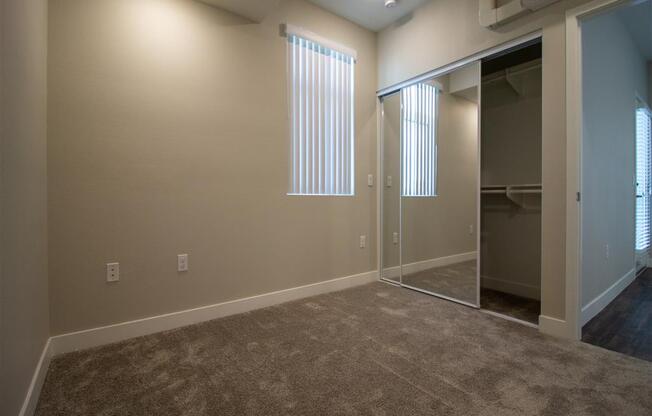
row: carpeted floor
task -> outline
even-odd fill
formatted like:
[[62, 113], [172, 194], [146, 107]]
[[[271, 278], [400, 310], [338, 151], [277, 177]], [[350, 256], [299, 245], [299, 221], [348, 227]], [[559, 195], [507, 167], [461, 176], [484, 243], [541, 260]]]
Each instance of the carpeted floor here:
[[403, 284], [427, 291], [436, 294], [445, 296], [472, 304], [477, 305], [477, 273], [476, 260], [471, 260], [446, 266], [438, 267], [404, 275], [401, 280]]
[[[476, 261], [472, 260], [441, 267], [433, 268], [406, 275], [402, 277], [403, 284], [436, 294], [445, 296], [472, 304], [477, 304], [477, 270]], [[480, 304], [482, 308], [529, 322], [538, 324], [540, 312], [540, 301], [528, 299], [483, 287], [480, 292]]]
[[51, 363], [36, 415], [453, 415], [513, 416], [534, 415], [652, 415], [652, 364], [579, 342], [571, 342], [540, 335], [536, 330], [459, 305], [422, 294], [380, 283], [373, 284], [90, 350], [64, 355]]
[[481, 288], [481, 305], [483, 309], [495, 312], [538, 325], [540, 312], [540, 301], [526, 298], [503, 292], [485, 288]]

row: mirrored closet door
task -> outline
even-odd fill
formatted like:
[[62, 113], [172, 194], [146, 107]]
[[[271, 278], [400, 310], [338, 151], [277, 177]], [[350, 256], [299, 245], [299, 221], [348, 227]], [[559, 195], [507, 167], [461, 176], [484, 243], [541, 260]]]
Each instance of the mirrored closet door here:
[[473, 306], [479, 306], [478, 249], [479, 187], [479, 128], [480, 64], [474, 63], [449, 73], [405, 87], [395, 94], [383, 98], [382, 167], [383, 188], [382, 201], [382, 275], [384, 279], [399, 283], [403, 286]]
[[395, 283], [401, 283], [400, 217], [401, 213], [400, 161], [401, 143], [401, 93], [396, 93], [382, 98], [382, 129], [383, 139], [381, 148], [382, 172], [382, 183], [378, 183], [382, 188], [381, 214], [382, 234], [381, 262], [382, 272], [382, 278]]

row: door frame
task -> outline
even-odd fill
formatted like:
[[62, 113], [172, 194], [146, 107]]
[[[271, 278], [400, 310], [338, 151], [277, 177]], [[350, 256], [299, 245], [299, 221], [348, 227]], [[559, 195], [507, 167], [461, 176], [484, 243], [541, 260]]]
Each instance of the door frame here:
[[[543, 40], [543, 29], [538, 29], [531, 32], [491, 48], [486, 49], [477, 53], [408, 79], [377, 91], [376, 109], [377, 121], [377, 154], [376, 195], [377, 207], [376, 211], [377, 219], [376, 229], [377, 241], [377, 265], [378, 281], [419, 291], [434, 296], [479, 309], [481, 308], [480, 299], [480, 234], [481, 226], [480, 221], [481, 199], [481, 167], [480, 163], [481, 147], [481, 112], [479, 107], [478, 116], [478, 169], [477, 200], [477, 255], [476, 259], [477, 275], [477, 306], [468, 303], [414, 288], [395, 282], [383, 278], [383, 265], [382, 261], [383, 241], [383, 212], [382, 208], [384, 180], [383, 171], [383, 98], [399, 92], [402, 88], [450, 73], [467, 65], [477, 62], [480, 72], [482, 68], [483, 59], [526, 44], [536, 40]], [[479, 105], [481, 105], [481, 84], [479, 88]], [[402, 231], [399, 236], [399, 244], [402, 243]], [[402, 271], [402, 258], [400, 266]]]
[[566, 127], [567, 131], [566, 168], [566, 280], [565, 300], [566, 322], [565, 328], [559, 328], [559, 334], [568, 338], [580, 340], [582, 328], [581, 322], [582, 262], [582, 214], [581, 201], [583, 192], [582, 173], [583, 127], [583, 91], [582, 68], [582, 21], [593, 16], [604, 13], [629, 4], [635, 4], [637, 0], [595, 0], [566, 11]]

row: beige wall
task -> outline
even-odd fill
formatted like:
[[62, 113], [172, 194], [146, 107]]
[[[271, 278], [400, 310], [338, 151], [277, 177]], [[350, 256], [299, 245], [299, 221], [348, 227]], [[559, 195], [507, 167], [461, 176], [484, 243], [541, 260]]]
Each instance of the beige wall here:
[[46, 158], [46, 108], [47, 2], [43, 0], [5, 0], [0, 3], [0, 72], [1, 184], [0, 209], [1, 213], [0, 248], [1, 252], [0, 285], [0, 414], [9, 416], [18, 414], [25, 398], [29, 384], [49, 334], [47, 263]]
[[[57, 334], [191, 308], [317, 282], [376, 269], [376, 214], [375, 189], [366, 186], [367, 173], [375, 173], [376, 131], [376, 35], [301, 0], [286, 0], [259, 25], [198, 2], [183, 0], [59, 0], [50, 4], [49, 169], [50, 260], [52, 333]], [[289, 22], [357, 49], [359, 56], [356, 71], [356, 197], [288, 197], [288, 128], [286, 94], [286, 39], [279, 37], [279, 24]], [[120, 261], [122, 279], [117, 285], [105, 283], [105, 262]], [[177, 274], [176, 254], [189, 253], [190, 273]], [[359, 249], [359, 235], [368, 235], [367, 249]]]
[[566, 191], [565, 48], [565, 10], [587, 0], [567, 0], [526, 16], [494, 30], [483, 28], [478, 24], [478, 0], [433, 0], [414, 12], [412, 17], [381, 32], [378, 39], [379, 69], [379, 87], [386, 87], [539, 29], [543, 31], [543, 115], [542, 181], [544, 190], [542, 201], [542, 314], [555, 318], [565, 319], [565, 195]]
[[583, 177], [582, 232], [582, 305], [587, 305], [635, 267], [635, 197], [635, 187], [632, 179], [635, 173], [635, 100], [638, 96], [647, 101], [648, 80], [647, 63], [621, 20], [612, 14], [605, 14], [586, 21], [582, 26], [584, 109], [584, 136], [582, 162]]

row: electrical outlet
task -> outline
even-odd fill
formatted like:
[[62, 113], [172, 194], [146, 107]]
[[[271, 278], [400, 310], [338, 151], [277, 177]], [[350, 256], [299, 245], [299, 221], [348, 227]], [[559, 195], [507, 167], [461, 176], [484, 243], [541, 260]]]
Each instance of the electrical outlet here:
[[109, 282], [118, 282], [120, 279], [119, 263], [115, 262], [117, 263], [107, 263], [106, 266], [106, 281]]
[[393, 181], [392, 176], [387, 176], [386, 181], [386, 187], [391, 188], [393, 184]]
[[469, 235], [472, 235], [474, 232], [474, 227], [471, 223], [471, 225], [469, 225], [469, 230], [468, 228]]
[[187, 272], [189, 268], [189, 265], [188, 254], [179, 254], [178, 257], [178, 272]]
[[373, 187], [374, 185], [374, 178], [373, 174], [369, 174], [368, 177], [368, 185], [369, 187]]
[[396, 245], [399, 243], [399, 234], [398, 232], [394, 232], [393, 235], [393, 244]]
[[366, 248], [366, 237], [365, 235], [361, 235], [360, 238], [360, 248], [362, 249]]

